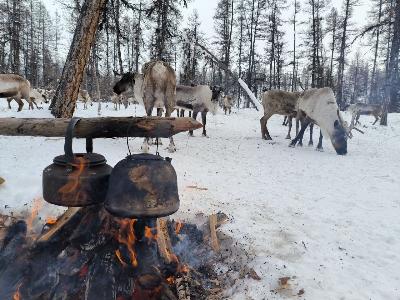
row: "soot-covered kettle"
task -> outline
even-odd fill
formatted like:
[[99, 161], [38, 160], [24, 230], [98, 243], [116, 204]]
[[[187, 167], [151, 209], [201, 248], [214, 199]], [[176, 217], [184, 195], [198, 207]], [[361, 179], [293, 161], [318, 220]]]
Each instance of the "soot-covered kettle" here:
[[130, 218], [153, 218], [166, 216], [176, 212], [179, 208], [179, 199], [176, 173], [171, 163], [170, 157], [165, 159], [158, 155], [146, 154], [137, 154], [128, 156], [115, 165], [110, 177], [110, 181], [105, 204], [105, 208], [112, 214], [119, 217]]
[[44, 200], [50, 203], [62, 206], [75, 207], [87, 206], [104, 202], [108, 188], [109, 178], [113, 167], [106, 164], [106, 160], [104, 156], [93, 152], [93, 142], [91, 138], [86, 139], [86, 153], [73, 153], [72, 146], [73, 133], [75, 125], [79, 122], [80, 118], [72, 118], [66, 130], [64, 149], [65, 154], [55, 157], [52, 164], [45, 168], [43, 172], [43, 196]]

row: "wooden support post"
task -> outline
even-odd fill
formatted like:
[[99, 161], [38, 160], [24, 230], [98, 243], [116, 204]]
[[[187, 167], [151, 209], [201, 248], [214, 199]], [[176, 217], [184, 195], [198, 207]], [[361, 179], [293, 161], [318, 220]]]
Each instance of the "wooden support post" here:
[[[181, 132], [202, 128], [202, 124], [191, 118], [171, 118], [149, 117], [106, 117], [104, 118], [83, 118], [79, 121], [74, 130], [74, 136], [78, 138], [98, 138], [131, 137], [155, 137], [166, 138]], [[0, 135], [15, 136], [32, 136], [55, 137], [61, 137], [65, 136], [66, 129], [71, 119], [56, 119], [50, 118], [46, 119], [28, 118], [0, 118]]]

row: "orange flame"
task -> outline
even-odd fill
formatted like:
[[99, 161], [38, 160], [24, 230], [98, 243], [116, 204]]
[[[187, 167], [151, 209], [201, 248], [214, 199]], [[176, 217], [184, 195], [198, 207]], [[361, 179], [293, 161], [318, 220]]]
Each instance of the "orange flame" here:
[[167, 284], [172, 285], [175, 283], [175, 278], [172, 276], [171, 276], [167, 278], [166, 279]]
[[69, 176], [68, 182], [63, 186], [59, 189], [59, 192], [65, 194], [71, 193], [77, 189], [79, 187], [80, 183], [80, 176], [83, 172], [85, 168], [85, 158], [83, 157], [76, 157], [75, 160], [76, 158], [79, 162], [77, 166], [78, 168], [72, 172]]
[[81, 176], [85, 169], [86, 158], [78, 156], [74, 158], [79, 162], [76, 164], [74, 164], [74, 170], [69, 174], [67, 183], [58, 190], [62, 197], [65, 201], [70, 203], [75, 201], [80, 202], [84, 201], [88, 195], [83, 192], [81, 188]]
[[178, 272], [181, 273], [185, 273], [185, 274], [189, 273], [190, 269], [188, 265], [186, 264], [179, 264], [178, 268]]
[[152, 240], [157, 240], [157, 234], [153, 234], [153, 231], [154, 229], [147, 226], [145, 226], [145, 230], [144, 234], [147, 239], [149, 240], [149, 244]]
[[177, 221], [177, 223], [175, 225], [175, 233], [178, 234], [179, 234], [183, 226], [183, 223], [179, 221]]
[[32, 231], [33, 225], [34, 220], [36, 219], [39, 213], [39, 212], [43, 205], [43, 202], [41, 198], [35, 198], [33, 204], [33, 206], [31, 212], [26, 221], [27, 225], [28, 231]]
[[52, 225], [56, 223], [57, 222], [57, 218], [56, 217], [52, 217], [50, 216], [46, 218], [46, 224]]
[[[134, 248], [136, 240], [136, 238], [134, 232], [134, 225], [136, 221], [135, 219], [129, 220], [126, 219], [124, 220], [119, 221], [120, 225], [119, 233], [118, 233], [116, 238], [118, 242], [126, 246], [127, 250], [128, 250], [130, 259], [130, 263], [136, 268], [138, 264], [137, 259], [137, 255]], [[125, 266], [128, 265], [123, 261], [122, 256], [120, 250], [117, 250], [115, 253], [120, 262]]]
[[12, 300], [21, 300], [21, 297], [19, 289], [20, 289], [21, 284], [20, 284], [17, 289], [13, 296]]

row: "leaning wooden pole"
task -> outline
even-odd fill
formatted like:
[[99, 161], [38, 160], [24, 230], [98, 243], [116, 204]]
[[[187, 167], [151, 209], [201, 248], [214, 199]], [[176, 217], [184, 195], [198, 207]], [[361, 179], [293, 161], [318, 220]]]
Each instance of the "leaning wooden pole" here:
[[79, 90], [83, 77], [84, 70], [88, 60], [91, 48], [95, 40], [96, 33], [101, 15], [106, 6], [107, 0], [85, 0], [80, 10], [80, 14], [66, 61], [63, 70], [62, 75], [55, 94], [51, 104], [52, 113], [55, 117], [62, 118], [68, 118], [72, 117], [75, 107], [75, 103], [77, 99]]
[[[106, 117], [104, 118], [81, 118], [74, 130], [74, 136], [78, 138], [98, 138], [131, 137], [157, 137], [164, 138], [169, 137], [181, 132], [202, 128], [202, 124], [191, 118], [171, 118], [149, 117]], [[43, 119], [27, 118], [0, 118], [0, 135], [13, 136], [31, 136], [54, 137], [61, 137], [65, 136], [66, 130], [71, 119], [59, 119], [47, 118]]]

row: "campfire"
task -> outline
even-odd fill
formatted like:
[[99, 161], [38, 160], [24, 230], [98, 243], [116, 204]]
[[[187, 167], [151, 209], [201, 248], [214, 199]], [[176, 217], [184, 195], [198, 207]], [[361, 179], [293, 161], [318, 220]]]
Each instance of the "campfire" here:
[[212, 219], [217, 219], [216, 229], [228, 219], [222, 212], [205, 219], [207, 221], [201, 226], [177, 221], [168, 218], [150, 219], [139, 219], [117, 218], [109, 213], [100, 205], [80, 208], [70, 208], [55, 221], [51, 217], [46, 221], [41, 232], [37, 235], [29, 229], [30, 217], [20, 219], [3, 215], [0, 224], [2, 228], [2, 247], [0, 251], [0, 299], [119, 299], [219, 299], [223, 291], [223, 282], [214, 270], [215, 263], [220, 255], [212, 249]]
[[[92, 141], [87, 139], [87, 153], [72, 153], [73, 128], [79, 120], [72, 119], [67, 130], [65, 145], [65, 154], [55, 158], [53, 163], [43, 171], [43, 197], [48, 202], [69, 208], [59, 217], [47, 217], [40, 231], [33, 230], [42, 201], [35, 201], [30, 213], [27, 217], [5, 216], [0, 217], [0, 299], [25, 300], [46, 299], [102, 300], [155, 299], [176, 300], [201, 299], [220, 299], [225, 285], [233, 282], [237, 277], [230, 277], [225, 273], [217, 274], [216, 266], [229, 258], [237, 261], [227, 270], [235, 270], [239, 261], [231, 252], [232, 240], [226, 238], [221, 241], [217, 234], [217, 228], [227, 221], [228, 217], [222, 213], [215, 214], [194, 223], [176, 221], [169, 217], [180, 208], [176, 174], [171, 164], [171, 159], [164, 159], [158, 155], [144, 154], [130, 155], [112, 168], [107, 165], [104, 156], [92, 152]], [[255, 270], [248, 270], [249, 275]]]

